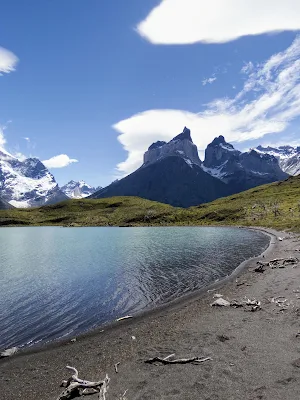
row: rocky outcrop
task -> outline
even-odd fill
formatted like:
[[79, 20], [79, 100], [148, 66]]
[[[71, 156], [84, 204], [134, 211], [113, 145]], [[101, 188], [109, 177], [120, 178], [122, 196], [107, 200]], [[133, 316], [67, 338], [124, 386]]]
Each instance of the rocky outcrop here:
[[182, 133], [173, 138], [170, 142], [159, 141], [152, 144], [144, 155], [144, 162], [143, 167], [148, 166], [167, 157], [174, 156], [182, 158], [189, 166], [196, 165], [200, 166], [201, 162], [199, 158], [197, 146], [193, 143], [191, 137], [189, 129], [185, 127]]
[[241, 152], [237, 150], [230, 144], [226, 142], [224, 137], [221, 135], [214, 139], [207, 147], [205, 151], [205, 159], [203, 165], [207, 168], [214, 169], [218, 169], [230, 160], [230, 164], [234, 164], [234, 162], [238, 163], [239, 157]]
[[285, 179], [289, 176], [282, 171], [276, 158], [272, 155], [260, 153], [254, 150], [243, 153], [237, 150], [230, 144], [226, 142], [224, 136], [220, 136], [214, 139], [212, 143], [208, 145], [205, 154], [205, 160], [203, 164], [203, 168], [206, 172], [219, 179], [230, 186], [232, 193], [242, 191], [263, 184]]

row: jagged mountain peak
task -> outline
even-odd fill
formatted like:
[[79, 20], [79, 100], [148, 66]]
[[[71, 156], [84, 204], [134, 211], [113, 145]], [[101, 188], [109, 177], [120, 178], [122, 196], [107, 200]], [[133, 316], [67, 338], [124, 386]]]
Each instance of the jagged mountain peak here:
[[195, 165], [201, 166], [201, 161], [199, 158], [198, 151], [196, 145], [192, 141], [191, 136], [191, 132], [188, 128], [184, 127], [183, 132], [176, 136], [170, 141], [168, 143], [163, 141], [158, 141], [152, 144], [144, 155], [144, 163], [142, 167], [146, 167], [163, 159], [167, 157], [177, 157], [181, 158], [191, 167]]
[[272, 182], [278, 180], [284, 179], [288, 176], [281, 169], [276, 158], [271, 154], [267, 154], [261, 151], [255, 149], [251, 149], [247, 152], [243, 153], [235, 149], [229, 142], [228, 144], [223, 136], [219, 136], [212, 141], [207, 147], [205, 154], [205, 158], [202, 169], [207, 172], [226, 183], [232, 185], [236, 191], [245, 190], [249, 188], [260, 184]]
[[215, 137], [211, 143], [211, 145], [215, 146], [218, 145], [222, 144], [226, 144], [225, 137], [222, 135], [217, 136], [219, 137]]
[[224, 150], [229, 151], [239, 151], [235, 149], [233, 145], [227, 142], [226, 141], [224, 136], [222, 135], [221, 135], [217, 137], [207, 146], [210, 147], [220, 147]]
[[220, 168], [222, 165], [230, 160], [236, 159], [240, 155], [240, 151], [236, 150], [231, 144], [226, 142], [225, 137], [221, 135], [215, 138], [207, 147], [205, 151], [205, 155], [204, 166], [211, 169]]
[[191, 130], [186, 127], [184, 127], [183, 131], [172, 139], [171, 142], [179, 140], [187, 140], [193, 143], [191, 136]]

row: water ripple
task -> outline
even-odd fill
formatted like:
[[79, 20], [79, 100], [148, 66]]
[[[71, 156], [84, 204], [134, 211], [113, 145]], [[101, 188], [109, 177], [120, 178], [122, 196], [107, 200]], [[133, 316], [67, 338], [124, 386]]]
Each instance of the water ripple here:
[[20, 228], [0, 229], [1, 274], [0, 279], [0, 349], [15, 346], [29, 346], [39, 342], [45, 342], [67, 336], [75, 335], [126, 314], [133, 313], [162, 304], [198, 289], [229, 274], [243, 261], [262, 252], [268, 245], [268, 238], [259, 232], [233, 228], [191, 228], [185, 227], [155, 228], [64, 228], [48, 227], [46, 228]]

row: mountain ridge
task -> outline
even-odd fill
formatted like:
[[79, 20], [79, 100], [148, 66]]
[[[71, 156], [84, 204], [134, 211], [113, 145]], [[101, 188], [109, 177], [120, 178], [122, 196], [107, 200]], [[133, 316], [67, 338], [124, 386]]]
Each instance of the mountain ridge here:
[[181, 207], [186, 207], [210, 201], [231, 194], [240, 192], [259, 185], [285, 179], [289, 176], [280, 169], [278, 159], [272, 155], [259, 153], [253, 150], [243, 153], [235, 149], [231, 144], [226, 142], [224, 136], [217, 137], [206, 147], [204, 163], [200, 160], [197, 147], [192, 140], [190, 130], [185, 126], [183, 131], [168, 142], [160, 141], [154, 142], [145, 153], [143, 165], [138, 169], [126, 177], [94, 193], [90, 198], [101, 198], [115, 196], [136, 196]]
[[300, 146], [295, 147], [287, 145], [288, 146], [271, 147], [273, 146], [262, 147], [264, 146], [259, 145], [255, 150], [261, 153], [272, 155], [277, 158], [280, 166], [282, 170], [290, 175], [295, 176], [300, 174]]

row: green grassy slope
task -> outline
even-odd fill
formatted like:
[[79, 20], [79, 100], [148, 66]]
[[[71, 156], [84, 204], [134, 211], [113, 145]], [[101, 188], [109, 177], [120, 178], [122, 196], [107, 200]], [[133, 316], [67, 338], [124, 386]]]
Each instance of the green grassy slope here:
[[168, 225], [244, 225], [273, 227], [279, 229], [290, 229], [300, 231], [300, 176], [290, 178], [285, 181], [257, 187], [241, 193], [187, 209], [177, 208], [164, 204], [135, 197], [117, 197], [102, 199], [69, 200], [55, 205], [32, 209], [16, 209], [0, 211], [0, 225], [4, 226], [21, 225], [100, 226], [134, 226], [153, 225], [157, 226]]
[[199, 220], [206, 224], [224, 224], [260, 226], [273, 227], [279, 229], [287, 229], [300, 230], [300, 176], [295, 177], [291, 177], [284, 181], [260, 186], [241, 193], [217, 200], [210, 203], [191, 208], [190, 211], [193, 214], [194, 218]]

